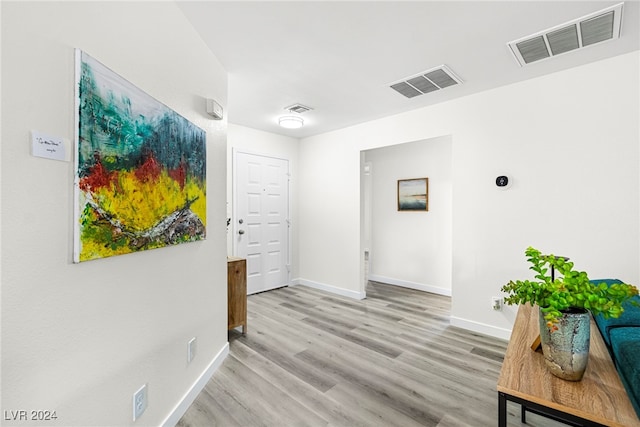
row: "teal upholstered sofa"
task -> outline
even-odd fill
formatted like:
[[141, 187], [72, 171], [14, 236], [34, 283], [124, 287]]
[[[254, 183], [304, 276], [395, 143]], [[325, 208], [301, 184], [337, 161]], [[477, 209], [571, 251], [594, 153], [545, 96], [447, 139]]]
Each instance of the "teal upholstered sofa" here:
[[[639, 418], [640, 418], [640, 307], [627, 302], [623, 306], [625, 312], [618, 318], [605, 319], [602, 315], [594, 316], [596, 323], [609, 350], [623, 384]], [[622, 282], [616, 279], [600, 279], [591, 281], [598, 284], [604, 282], [609, 285]], [[640, 295], [633, 298], [640, 305]]]

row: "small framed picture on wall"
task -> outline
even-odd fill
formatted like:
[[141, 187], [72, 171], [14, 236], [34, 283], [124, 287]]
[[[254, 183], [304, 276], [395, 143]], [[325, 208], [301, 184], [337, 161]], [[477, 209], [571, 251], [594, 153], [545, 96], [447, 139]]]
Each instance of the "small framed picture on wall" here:
[[397, 191], [397, 201], [398, 211], [428, 211], [428, 178], [416, 178], [412, 179], [404, 179], [398, 180]]

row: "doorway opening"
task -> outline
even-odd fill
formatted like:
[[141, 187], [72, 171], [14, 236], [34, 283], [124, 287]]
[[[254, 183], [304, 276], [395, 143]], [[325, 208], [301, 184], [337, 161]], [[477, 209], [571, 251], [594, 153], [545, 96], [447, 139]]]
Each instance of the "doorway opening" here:
[[[361, 262], [364, 273], [363, 292], [369, 280], [448, 296], [452, 296], [452, 136], [443, 136], [435, 138], [361, 151]], [[398, 211], [398, 180], [428, 178], [428, 210], [416, 211]]]

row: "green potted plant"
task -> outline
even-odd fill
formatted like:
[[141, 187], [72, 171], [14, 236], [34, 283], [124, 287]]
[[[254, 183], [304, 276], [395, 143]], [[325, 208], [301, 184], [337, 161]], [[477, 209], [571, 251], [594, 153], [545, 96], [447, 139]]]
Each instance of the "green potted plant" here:
[[537, 249], [530, 247], [525, 251], [531, 269], [535, 272], [534, 280], [521, 280], [511, 281], [500, 289], [509, 295], [503, 300], [509, 305], [529, 303], [540, 307], [540, 329], [543, 351], [547, 366], [553, 374], [562, 378], [575, 381], [581, 379], [587, 364], [590, 332], [590, 318], [588, 312], [614, 318], [620, 317], [624, 310], [622, 304], [638, 294], [638, 288], [629, 284], [613, 284], [609, 286], [605, 283], [598, 284], [590, 281], [586, 272], [574, 270], [574, 264], [566, 258], [552, 255], [544, 255]]

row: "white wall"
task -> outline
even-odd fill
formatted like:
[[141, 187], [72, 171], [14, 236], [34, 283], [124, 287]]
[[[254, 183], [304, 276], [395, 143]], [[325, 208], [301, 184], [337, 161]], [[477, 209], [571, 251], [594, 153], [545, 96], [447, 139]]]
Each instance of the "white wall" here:
[[[237, 220], [233, 215], [233, 152], [237, 151], [289, 160], [290, 185], [289, 190], [291, 227], [290, 232], [291, 239], [290, 244], [290, 257], [292, 267], [291, 278], [294, 279], [298, 277], [298, 216], [297, 202], [298, 188], [298, 161], [299, 139], [266, 132], [235, 124], [229, 123], [228, 130], [227, 175], [227, 214], [233, 221]], [[232, 228], [230, 224], [227, 241], [228, 253], [234, 255]]]
[[[452, 157], [452, 142], [450, 136], [437, 138], [364, 151], [365, 161], [371, 164], [371, 245], [369, 262], [370, 280], [399, 285], [451, 296], [452, 266]], [[397, 180], [402, 179], [428, 177], [428, 212], [397, 211]]]
[[[56, 410], [56, 422], [14, 422], [3, 420], [3, 425], [62, 425], [67, 426], [132, 425], [132, 394], [144, 384], [148, 384], [149, 407], [135, 425], [158, 425], [176, 420], [174, 409], [228, 347], [226, 324], [226, 259], [225, 236], [226, 122], [211, 121], [205, 112], [205, 97], [227, 105], [227, 74], [173, 2], [2, 2], [2, 302], [2, 411]], [[73, 163], [31, 157], [29, 147], [30, 129], [74, 141], [74, 50], [76, 46], [207, 131], [207, 240], [73, 265]], [[195, 336], [199, 340], [196, 358], [190, 365], [186, 360], [187, 341]]]
[[[517, 309], [511, 306], [501, 312], [491, 311], [490, 300], [509, 279], [531, 277], [523, 253], [529, 244], [543, 251], [569, 256], [593, 278], [614, 276], [636, 284], [639, 278], [639, 79], [638, 51], [632, 53], [425, 108], [302, 140], [300, 148], [300, 275], [303, 279], [357, 293], [361, 291], [363, 270], [361, 239], [360, 192], [360, 151], [364, 150], [451, 134], [453, 142], [453, 251], [452, 324], [507, 338]], [[513, 185], [507, 192], [495, 189], [495, 177], [503, 174], [513, 176]]]

